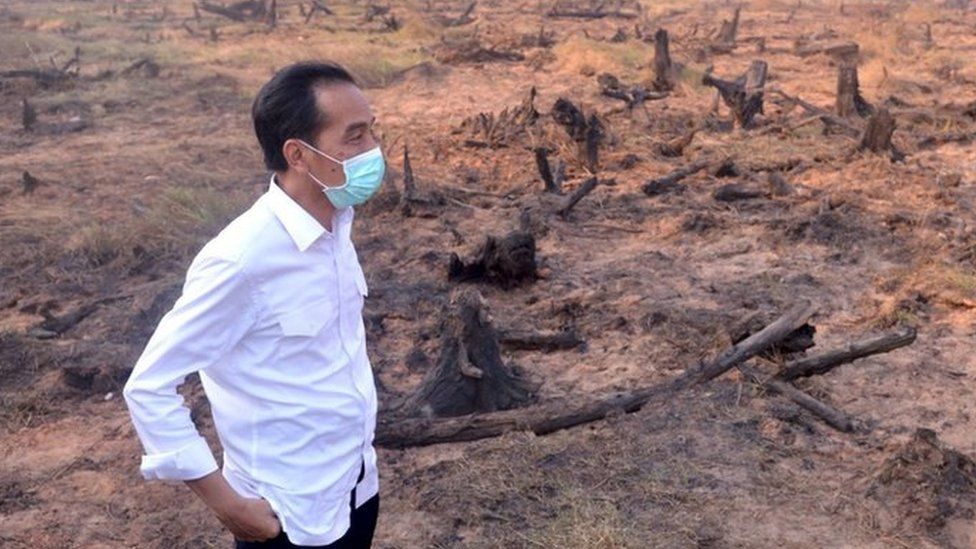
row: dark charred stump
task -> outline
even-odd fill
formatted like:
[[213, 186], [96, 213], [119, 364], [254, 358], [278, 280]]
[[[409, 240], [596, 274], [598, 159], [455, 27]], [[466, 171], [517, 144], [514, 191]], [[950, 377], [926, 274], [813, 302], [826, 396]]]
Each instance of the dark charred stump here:
[[580, 109], [570, 101], [564, 98], [558, 98], [553, 106], [552, 113], [553, 118], [556, 122], [564, 127], [571, 138], [575, 141], [579, 142], [584, 140], [586, 127], [586, 118]]
[[587, 118], [582, 111], [570, 101], [560, 97], [555, 103], [552, 112], [553, 119], [565, 128], [568, 134], [577, 144], [579, 148], [579, 156], [584, 165], [592, 172], [596, 171], [598, 167], [599, 146], [605, 135], [603, 124], [594, 112]]
[[755, 115], [763, 112], [763, 102], [764, 88], [768, 66], [766, 62], [761, 60], [755, 60], [747, 72], [735, 80], [731, 82], [712, 77], [710, 73], [706, 73], [702, 80], [703, 84], [712, 86], [716, 88], [725, 104], [731, 109], [736, 122], [740, 128], [750, 128]]
[[30, 194], [42, 183], [36, 177], [32, 176], [29, 172], [25, 170], [22, 174], [22, 186], [23, 194]]
[[663, 29], [658, 29], [654, 36], [655, 51], [654, 62], [655, 79], [653, 83], [654, 89], [658, 91], [669, 91], [673, 90], [676, 84], [676, 79], [675, 70], [669, 52], [669, 39], [668, 32]]
[[37, 115], [36, 111], [26, 98], [22, 98], [22, 126], [25, 131], [31, 131], [37, 121]]
[[873, 112], [873, 107], [860, 95], [857, 67], [854, 63], [845, 62], [839, 65], [838, 74], [836, 104], [837, 115], [847, 118], [856, 115], [865, 118], [869, 117]]
[[440, 209], [445, 203], [444, 197], [437, 193], [430, 193], [423, 196], [417, 189], [415, 178], [410, 159], [408, 146], [404, 146], [403, 167], [403, 179], [404, 191], [400, 197], [400, 212], [407, 217], [437, 217]]
[[545, 185], [545, 192], [557, 194], [562, 194], [561, 184], [561, 180], [557, 180], [554, 176], [551, 169], [548, 158], [548, 150], [544, 147], [535, 147], [534, 152], [537, 167]]
[[449, 280], [456, 282], [470, 282], [485, 281], [494, 283], [506, 288], [514, 287], [524, 282], [535, 280], [537, 265], [535, 257], [536, 246], [534, 236], [528, 232], [514, 231], [500, 239], [493, 236], [488, 236], [485, 243], [478, 252], [474, 261], [465, 263], [457, 255], [452, 253], [449, 266]]
[[896, 125], [894, 119], [888, 110], [880, 107], [869, 119], [858, 146], [858, 150], [867, 150], [876, 153], [888, 152], [892, 160], [897, 161], [904, 159], [905, 155], [895, 147], [892, 141], [892, 136]]
[[265, 24], [272, 28], [276, 28], [278, 20], [277, 4], [277, 0], [271, 0], [266, 13], [265, 18]]
[[594, 173], [597, 171], [599, 163], [599, 146], [604, 137], [604, 129], [602, 123], [595, 113], [591, 113], [587, 121], [587, 125], [584, 134], [584, 151], [587, 168]]
[[741, 8], [737, 7], [734, 12], [733, 17], [731, 21], [723, 20], [717, 37], [716, 43], [719, 47], [724, 46], [734, 46], [737, 36]]
[[436, 418], [513, 409], [534, 402], [539, 385], [516, 374], [503, 363], [497, 334], [491, 323], [485, 300], [477, 290], [469, 288], [457, 291], [452, 300], [453, 309], [442, 325], [441, 354], [435, 367], [430, 370], [418, 387], [395, 412], [399, 416]]

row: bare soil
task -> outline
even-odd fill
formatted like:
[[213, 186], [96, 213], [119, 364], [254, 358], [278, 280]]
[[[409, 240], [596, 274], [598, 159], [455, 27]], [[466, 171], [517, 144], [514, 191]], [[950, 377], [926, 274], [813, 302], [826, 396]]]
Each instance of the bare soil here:
[[[366, 310], [370, 353], [384, 402], [410, 392], [439, 357], [438, 332], [456, 284], [448, 281], [450, 255], [470, 258], [487, 237], [526, 227], [535, 235], [540, 277], [514, 287], [480, 284], [496, 328], [576, 329], [587, 343], [578, 349], [549, 352], [505, 350], [504, 360], [540, 384], [538, 400], [587, 398], [667, 380], [729, 347], [728, 327], [753, 313], [769, 321], [803, 297], [816, 304], [814, 353], [904, 325], [919, 329], [914, 345], [847, 365], [796, 385], [856, 418], [857, 433], [838, 433], [784, 398], [765, 393], [736, 372], [643, 410], [544, 436], [519, 433], [474, 442], [380, 451], [382, 500], [377, 547], [976, 547], [976, 417], [972, 344], [976, 328], [976, 146], [976, 10], [965, 2], [752, 2], [743, 4], [735, 47], [729, 53], [710, 47], [734, 7], [724, 2], [626, 2], [597, 18], [552, 16], [549, 3], [479, 0], [466, 23], [450, 26], [467, 1], [392, 2], [389, 13], [368, 20], [363, 2], [328, 2], [335, 15], [316, 13], [306, 24], [299, 1], [279, 0], [277, 26], [201, 13], [184, 1], [66, 2], [9, 0], [0, 7], [0, 72], [60, 70], [61, 78], [3, 75], [0, 84], [0, 547], [229, 547], [232, 538], [183, 485], [144, 481], [138, 474], [140, 446], [118, 391], [156, 323], [177, 297], [187, 265], [202, 244], [264, 191], [268, 183], [249, 121], [250, 99], [275, 69], [302, 58], [334, 58], [356, 71], [375, 106], [390, 170], [382, 193], [358, 212], [354, 236], [370, 287]], [[797, 56], [796, 42], [857, 41], [861, 92], [871, 105], [888, 108], [897, 123], [892, 142], [907, 158], [858, 150], [858, 138], [825, 126], [770, 90], [774, 87], [833, 113], [838, 61], [826, 54]], [[711, 114], [714, 90], [700, 84], [705, 71], [732, 81], [756, 58], [769, 63], [765, 109], [751, 129], [734, 128], [726, 106]], [[668, 29], [673, 59], [682, 66], [675, 91], [628, 111], [623, 101], [600, 95], [599, 74], [612, 73], [628, 86], [653, 81], [653, 32]], [[600, 118], [605, 134], [594, 175], [551, 110], [561, 96]], [[565, 216], [555, 215], [567, 197], [544, 193], [532, 149], [541, 145], [565, 165], [567, 192], [596, 174], [601, 183]], [[703, 158], [728, 159], [734, 168], [698, 171], [672, 192], [648, 197], [644, 183]], [[402, 154], [408, 145], [418, 192], [440, 202], [403, 211]], [[193, 378], [183, 388], [200, 429], [215, 441], [205, 397]], [[700, 128], [680, 157], [660, 155], [658, 145], [695, 128]], [[522, 105], [534, 86], [538, 120], [524, 125], [506, 114]], [[760, 192], [718, 201], [714, 191], [732, 182]], [[770, 186], [770, 170], [788, 182], [787, 193]], [[763, 359], [754, 364], [771, 374], [776, 365]]]

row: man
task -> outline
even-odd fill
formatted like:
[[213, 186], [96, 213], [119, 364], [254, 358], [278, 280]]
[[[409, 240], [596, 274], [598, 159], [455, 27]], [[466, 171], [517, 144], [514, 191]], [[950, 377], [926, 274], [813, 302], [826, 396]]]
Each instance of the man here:
[[[372, 133], [374, 118], [367, 100], [348, 72], [336, 64], [300, 63], [281, 70], [259, 91], [252, 108], [254, 127], [268, 168], [273, 172], [267, 192], [202, 248], [189, 267], [181, 296], [159, 323], [122, 392], [145, 451], [139, 470], [146, 479], [184, 480], [233, 534], [237, 549], [257, 547], [370, 547], [378, 514], [378, 479], [373, 441], [377, 403], [371, 367], [366, 353], [362, 306], [368, 289], [350, 234], [354, 206], [367, 200], [381, 184], [385, 169], [382, 153]], [[220, 472], [208, 445], [195, 428], [177, 388], [191, 372], [199, 372], [223, 450], [223, 468]]]

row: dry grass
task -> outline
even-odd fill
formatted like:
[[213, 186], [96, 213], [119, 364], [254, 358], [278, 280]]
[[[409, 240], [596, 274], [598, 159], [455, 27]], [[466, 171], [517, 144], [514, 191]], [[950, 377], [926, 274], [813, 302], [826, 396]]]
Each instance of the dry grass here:
[[555, 66], [557, 70], [568, 73], [590, 75], [604, 72], [608, 72], [625, 77], [633, 77], [641, 66], [653, 56], [653, 47], [643, 43], [625, 43], [617, 44], [589, 39], [581, 36], [574, 36], [554, 46], [553, 51], [556, 57]]
[[118, 261], [117, 267], [130, 265], [142, 254], [147, 253], [156, 258], [166, 257], [185, 258], [194, 253], [208, 240], [212, 238], [231, 220], [243, 211], [249, 205], [253, 198], [242, 192], [225, 192], [205, 187], [180, 187], [168, 187], [153, 201], [145, 215], [120, 223], [91, 223], [76, 230], [68, 241], [66, 251], [81, 257], [88, 266], [96, 268]]

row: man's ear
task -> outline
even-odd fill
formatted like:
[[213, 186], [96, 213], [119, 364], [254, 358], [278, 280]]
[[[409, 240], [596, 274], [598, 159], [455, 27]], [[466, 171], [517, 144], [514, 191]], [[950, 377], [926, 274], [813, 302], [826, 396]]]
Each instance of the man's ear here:
[[301, 144], [299, 140], [293, 138], [285, 141], [282, 147], [282, 153], [289, 167], [302, 171], [308, 171], [308, 166], [305, 147]]

